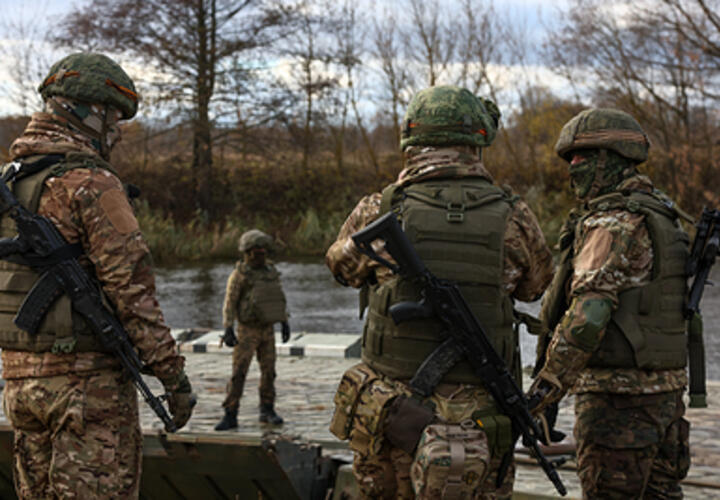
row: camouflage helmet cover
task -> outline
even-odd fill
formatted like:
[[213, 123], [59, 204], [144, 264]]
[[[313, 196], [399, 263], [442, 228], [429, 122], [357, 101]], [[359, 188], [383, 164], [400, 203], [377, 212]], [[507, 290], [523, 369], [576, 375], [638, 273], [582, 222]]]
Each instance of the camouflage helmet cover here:
[[582, 111], [565, 124], [561, 131], [555, 147], [557, 154], [565, 160], [570, 161], [572, 152], [579, 149], [606, 149], [611, 150], [626, 158], [640, 163], [647, 160], [650, 143], [647, 136], [637, 121], [629, 114], [619, 110], [610, 108], [593, 108]]
[[68, 56], [55, 63], [38, 89], [44, 100], [56, 95], [91, 103], [100, 103], [113, 106], [121, 111], [124, 119], [131, 119], [137, 112], [138, 98], [133, 81], [119, 65], [107, 56], [95, 53], [76, 53]]
[[418, 92], [413, 98], [407, 108], [400, 146], [403, 150], [409, 146], [418, 145], [436, 146], [447, 145], [465, 145], [479, 147], [488, 147], [495, 137], [500, 116], [500, 111], [492, 101], [474, 95], [468, 90], [455, 86], [434, 86]]
[[273, 248], [273, 238], [269, 235], [257, 229], [252, 229], [242, 234], [239, 240], [239, 245], [238, 247], [241, 252], [246, 252], [252, 248], [257, 247], [263, 248], [270, 252]]

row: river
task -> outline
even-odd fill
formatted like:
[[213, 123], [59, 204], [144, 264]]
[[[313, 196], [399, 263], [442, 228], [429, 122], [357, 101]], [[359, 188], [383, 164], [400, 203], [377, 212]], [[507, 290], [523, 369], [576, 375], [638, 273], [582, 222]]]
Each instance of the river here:
[[[358, 299], [356, 289], [342, 287], [333, 280], [324, 264], [317, 262], [279, 262], [277, 266], [288, 301], [291, 328], [293, 332], [342, 333], [359, 334], [362, 330], [362, 322], [358, 317]], [[174, 328], [201, 327], [220, 329], [222, 325], [222, 307], [226, 281], [234, 266], [234, 262], [228, 262], [157, 269], [158, 298], [168, 323]], [[705, 342], [707, 365], [707, 375], [709, 379], [720, 380], [720, 267], [716, 268], [712, 278], [719, 286], [707, 287], [701, 304], [705, 323]], [[535, 336], [521, 335], [521, 344], [523, 364], [532, 364], [535, 354]], [[519, 309], [537, 314], [540, 306], [539, 301], [531, 304], [518, 304]]]

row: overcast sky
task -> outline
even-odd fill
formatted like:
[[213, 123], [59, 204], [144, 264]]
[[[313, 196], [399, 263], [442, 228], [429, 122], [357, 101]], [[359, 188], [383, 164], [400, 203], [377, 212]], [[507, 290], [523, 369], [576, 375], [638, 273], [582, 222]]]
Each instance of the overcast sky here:
[[[82, 5], [87, 1], [77, 0], [0, 0], [0, 44], [17, 43], [11, 36], [16, 36], [16, 33], [8, 33], [2, 26], [9, 21], [26, 23], [30, 19], [35, 20], [39, 29], [48, 29], [60, 17], [75, 6]], [[535, 43], [542, 43], [546, 27], [554, 23], [558, 9], [567, 5], [570, 0], [495, 0], [495, 8], [510, 14], [511, 18], [523, 26], [529, 39]], [[12, 85], [8, 72], [12, 61], [0, 56], [0, 116], [20, 113], [20, 109], [4, 95]], [[552, 74], [540, 66], [537, 70], [544, 83], [551, 87], [562, 82], [553, 78]], [[43, 47], [42, 51], [45, 59], [50, 61], [62, 57], [62, 53], [54, 52], [51, 47]], [[375, 4], [385, 2], [394, 2], [398, 0], [375, 0]], [[361, 5], [372, 0], [357, 0]], [[446, 0], [450, 7], [455, 0]]]

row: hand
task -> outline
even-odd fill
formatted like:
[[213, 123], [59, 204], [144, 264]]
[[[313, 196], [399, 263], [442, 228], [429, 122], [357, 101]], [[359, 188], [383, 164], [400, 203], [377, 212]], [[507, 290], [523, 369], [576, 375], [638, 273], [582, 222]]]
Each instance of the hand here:
[[169, 409], [173, 417], [173, 421], [178, 429], [182, 428], [190, 418], [194, 407], [197, 401], [195, 396], [192, 392], [192, 387], [186, 374], [182, 371], [179, 375], [170, 381], [164, 380], [163, 384], [167, 393]]
[[221, 347], [223, 343], [229, 347], [234, 347], [238, 342], [236, 337], [232, 326], [230, 326], [225, 329], [225, 332], [221, 339]]
[[555, 426], [559, 409], [559, 403], [555, 402], [547, 406], [537, 420], [540, 428], [543, 432], [543, 437], [542, 442], [547, 445], [553, 443], [562, 441], [566, 436], [564, 432], [556, 430]]
[[281, 329], [282, 343], [286, 343], [289, 339], [291, 334], [289, 325], [287, 321], [283, 321], [281, 324]]

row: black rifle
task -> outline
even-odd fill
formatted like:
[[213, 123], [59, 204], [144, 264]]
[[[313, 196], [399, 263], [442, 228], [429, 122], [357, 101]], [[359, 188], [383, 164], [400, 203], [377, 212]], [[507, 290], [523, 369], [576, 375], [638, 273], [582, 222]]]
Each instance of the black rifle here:
[[18, 171], [13, 165], [0, 184], [0, 214], [7, 214], [15, 221], [18, 237], [0, 239], [0, 259], [19, 261], [29, 266], [41, 276], [22, 304], [14, 320], [18, 327], [32, 334], [36, 332], [49, 308], [64, 292], [70, 298], [73, 309], [81, 315], [104, 346], [113, 352], [129, 375], [145, 400], [162, 421], [167, 432], [174, 432], [178, 429], [160, 400], [154, 396], [141, 376], [142, 364], [125, 330], [114, 314], [103, 305], [99, 288], [72, 254], [73, 245], [69, 245], [53, 223], [47, 218], [30, 212], [21, 205], [6, 184]]
[[[540, 465], [559, 493], [564, 496], [566, 490], [554, 466], [549, 462], [540, 449], [538, 443], [542, 434], [540, 428], [528, 409], [527, 399], [511, 375], [504, 361], [496, 352], [479, 322], [472, 312], [455, 283], [440, 279], [428, 270], [403, 231], [394, 213], [390, 212], [356, 233], [352, 237], [360, 252], [390, 269], [395, 273], [417, 282], [421, 289], [422, 300], [417, 303], [399, 303], [391, 306], [390, 313], [396, 324], [410, 319], [437, 318], [443, 323], [449, 338], [422, 364], [432, 363], [434, 358], [465, 358], [469, 360], [473, 370], [493, 397], [501, 412], [511, 418], [515, 440], [522, 435]], [[384, 247], [396, 264], [378, 255], [371, 244], [377, 240], [384, 240]], [[411, 385], [425, 387], [425, 393], [440, 380], [422, 381], [412, 380]]]
[[691, 253], [686, 265], [686, 273], [689, 278], [694, 278], [688, 294], [685, 310], [685, 317], [689, 320], [688, 341], [690, 376], [689, 390], [690, 394], [690, 408], [706, 407], [705, 356], [702, 322], [699, 305], [706, 284], [711, 284], [708, 279], [711, 270], [719, 251], [720, 241], [720, 210], [712, 210], [705, 208], [696, 226], [696, 235], [691, 248]]

